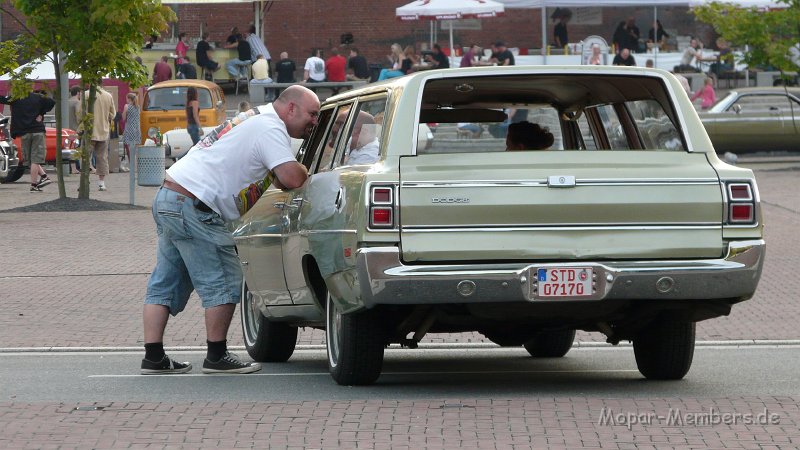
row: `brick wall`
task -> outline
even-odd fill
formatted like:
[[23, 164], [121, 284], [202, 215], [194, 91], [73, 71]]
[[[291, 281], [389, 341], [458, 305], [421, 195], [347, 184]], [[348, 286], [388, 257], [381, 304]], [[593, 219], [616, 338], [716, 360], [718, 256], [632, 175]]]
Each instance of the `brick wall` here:
[[[341, 33], [353, 33], [354, 44], [371, 63], [384, 63], [391, 44], [396, 41], [402, 45], [416, 44], [417, 49], [430, 39], [430, 21], [402, 22], [395, 18], [395, 8], [407, 3], [408, 0], [375, 1], [371, 0], [286, 0], [265, 3], [264, 18], [267, 45], [275, 60], [281, 51], [286, 51], [301, 66], [314, 46], [328, 49], [339, 44]], [[210, 32], [210, 42], [224, 42], [233, 26], [238, 26], [242, 30], [254, 22], [254, 3], [225, 4], [213, 3], [209, 4], [172, 5], [180, 19], [163, 36], [168, 39], [174, 33], [185, 32], [196, 41], [201, 28]], [[455, 30], [454, 35], [456, 46], [466, 46], [473, 42], [483, 46], [497, 40], [504, 40], [509, 47], [538, 48], [541, 44], [541, 10], [509, 9], [503, 17], [482, 20], [481, 30]], [[609, 41], [618, 22], [629, 16], [634, 16], [644, 38], [652, 23], [653, 9], [648, 7], [630, 8], [603, 8], [603, 25], [585, 26], [568, 25], [570, 41], [576, 42], [585, 36], [597, 34]], [[706, 43], [713, 42], [709, 27], [695, 22], [686, 7], [663, 7], [658, 10], [659, 18], [667, 29], [678, 29], [679, 34], [698, 34]], [[2, 38], [7, 39], [19, 32], [19, 27], [4, 14], [2, 18]], [[442, 29], [438, 34], [438, 42], [447, 47], [448, 33]], [[547, 40], [552, 40], [553, 21], [547, 20]]]

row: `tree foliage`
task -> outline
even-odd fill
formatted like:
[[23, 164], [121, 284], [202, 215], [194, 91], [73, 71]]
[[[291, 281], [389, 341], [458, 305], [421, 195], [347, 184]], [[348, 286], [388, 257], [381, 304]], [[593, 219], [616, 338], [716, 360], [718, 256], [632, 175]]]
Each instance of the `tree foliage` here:
[[741, 8], [729, 3], [717, 2], [694, 8], [693, 12], [698, 19], [713, 26], [721, 37], [743, 50], [741, 61], [750, 67], [771, 66], [782, 72], [798, 71], [798, 64], [792, 60], [790, 49], [800, 42], [800, 0], [777, 0], [787, 7], [763, 11], [756, 8]]
[[[25, 18], [25, 22], [11, 15], [22, 24], [26, 32], [14, 41], [6, 41], [0, 44], [0, 69], [9, 72], [17, 67], [20, 59], [40, 58], [51, 52], [56, 75], [56, 99], [57, 135], [61, 135], [60, 104], [61, 96], [60, 69], [80, 75], [83, 85], [90, 88], [89, 99], [84, 99], [83, 110], [88, 111], [87, 104], [91, 105], [95, 97], [96, 88], [106, 76], [127, 82], [133, 87], [143, 86], [147, 81], [147, 74], [143, 66], [132, 58], [140, 48], [143, 37], [165, 30], [168, 22], [176, 20], [174, 12], [157, 0], [12, 0], [13, 5]], [[87, 139], [82, 139], [82, 155], [81, 198], [88, 198], [88, 179], [89, 155], [86, 144]], [[17, 73], [12, 82], [12, 92], [15, 97], [25, 96], [30, 90], [30, 83], [25, 80], [26, 73]], [[60, 195], [65, 198], [61, 160], [61, 140], [57, 138], [58, 148], [56, 153]], [[82, 123], [85, 137], [90, 137], [92, 132], [92, 114], [85, 114]], [[67, 55], [63, 60], [59, 55]], [[4, 12], [12, 13], [0, 7]]]

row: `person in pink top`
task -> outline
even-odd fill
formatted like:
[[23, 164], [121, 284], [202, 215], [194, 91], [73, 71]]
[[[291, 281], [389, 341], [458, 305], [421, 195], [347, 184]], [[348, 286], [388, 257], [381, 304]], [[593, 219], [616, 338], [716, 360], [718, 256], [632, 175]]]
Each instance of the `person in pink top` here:
[[480, 58], [480, 47], [476, 44], [473, 43], [469, 48], [464, 54], [462, 58], [460, 63], [460, 67], [470, 67], [475, 65], [473, 62]]
[[704, 86], [694, 94], [691, 98], [692, 102], [693, 101], [698, 98], [701, 98], [701, 109], [706, 110], [716, 103], [716, 95], [713, 86], [713, 78], [707, 77], [704, 81]]
[[186, 34], [187, 33], [183, 32], [179, 34], [179, 41], [176, 47], [175, 51], [177, 56], [176, 61], [176, 65], [180, 65], [186, 63], [186, 59], [187, 52], [189, 48], [188, 44], [186, 42]]

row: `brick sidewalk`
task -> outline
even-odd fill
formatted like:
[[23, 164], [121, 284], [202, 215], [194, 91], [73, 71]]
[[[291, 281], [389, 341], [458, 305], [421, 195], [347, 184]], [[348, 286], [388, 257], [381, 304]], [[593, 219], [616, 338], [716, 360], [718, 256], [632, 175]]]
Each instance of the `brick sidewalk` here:
[[[87, 399], [87, 403], [14, 403], [6, 397], [0, 405], [0, 448], [104, 449], [109, 448], [197, 449], [202, 448], [435, 448], [450, 449], [473, 448], [511, 449], [546, 448], [674, 449], [737, 448], [800, 448], [800, 397], [701, 398], [602, 398], [581, 396], [564, 398], [463, 398], [455, 397], [406, 401], [376, 400], [233, 403], [90, 403], [101, 399]], [[58, 213], [8, 213], [1, 210], [58, 197], [54, 185], [42, 193], [28, 193], [26, 183], [0, 185], [0, 231], [16, 230], [20, 238], [3, 252], [0, 297], [0, 347], [141, 347], [141, 306], [146, 281], [155, 261], [155, 232], [149, 210]], [[800, 195], [796, 170], [756, 171], [766, 218], [768, 250], [764, 272], [755, 299], [735, 307], [731, 316], [703, 322], [698, 327], [699, 340], [754, 339], [799, 339], [800, 305], [795, 300], [800, 284], [792, 269], [800, 263], [796, 231], [800, 226]], [[201, 346], [205, 342], [202, 312], [195, 297], [185, 312], [171, 322], [167, 332], [167, 346]], [[775, 413], [778, 424], [720, 422], [712, 425], [675, 425], [655, 418], [674, 412], [709, 418], [712, 411], [732, 417]], [[127, 203], [127, 174], [111, 174], [108, 179], [109, 192], [92, 192], [92, 198]], [[427, 336], [425, 342], [484, 342], [480, 334], [468, 333]], [[300, 336], [300, 344], [323, 344], [323, 333], [305, 329]], [[137, 205], [148, 205], [156, 189], [137, 187]], [[242, 345], [239, 322], [232, 325], [231, 344]], [[579, 333], [579, 341], [602, 341], [600, 334]], [[73, 196], [78, 177], [69, 177], [67, 191]], [[611, 411], [613, 424], [599, 423], [604, 411]], [[650, 423], [626, 424], [629, 413], [640, 423], [649, 419]]]
[[[0, 347], [141, 347], [141, 306], [147, 279], [155, 261], [155, 229], [149, 209], [142, 210], [63, 213], [0, 213], [0, 230], [19, 230], [20, 238], [15, 247], [4, 252], [0, 294], [0, 321], [7, 325], [0, 329]], [[800, 266], [800, 253], [795, 233], [800, 227], [800, 188], [796, 181], [798, 171], [757, 171], [767, 228], [768, 251], [763, 275], [755, 298], [734, 307], [731, 316], [702, 322], [698, 326], [698, 340], [760, 339], [799, 339], [797, 325], [800, 321], [800, 304], [794, 300], [800, 289], [800, 278], [795, 276], [793, 268]], [[188, 346], [205, 345], [204, 328], [199, 300], [194, 297], [185, 312], [170, 321], [166, 338], [167, 346]], [[0, 185], [0, 210], [36, 199], [57, 198], [57, 192], [49, 185], [46, 193], [27, 193], [23, 183]], [[92, 198], [127, 203], [127, 174], [111, 174], [108, 179], [109, 192], [92, 192]], [[480, 333], [428, 335], [423, 342], [486, 342]], [[323, 332], [305, 328], [300, 335], [300, 344], [324, 344]], [[137, 205], [148, 205], [157, 188], [137, 187]], [[238, 314], [229, 338], [232, 345], [242, 345]], [[579, 333], [580, 341], [603, 341], [603, 336], [598, 333]], [[78, 183], [73, 175], [68, 183], [68, 191]]]
[[254, 448], [300, 449], [365, 448], [373, 449], [466, 448], [511, 449], [545, 448], [556, 449], [594, 448], [615, 449], [760, 449], [797, 448], [800, 444], [800, 398], [784, 397], [767, 398], [691, 399], [670, 398], [614, 399], [583, 397], [513, 399], [453, 399], [318, 401], [253, 403], [136, 403], [28, 404], [0, 403], [0, 448], [120, 448], [179, 449]]

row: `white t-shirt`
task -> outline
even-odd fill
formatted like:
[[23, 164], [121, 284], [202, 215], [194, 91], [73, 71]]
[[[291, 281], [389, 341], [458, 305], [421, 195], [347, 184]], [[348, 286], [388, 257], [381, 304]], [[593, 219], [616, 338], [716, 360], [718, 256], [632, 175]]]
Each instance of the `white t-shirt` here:
[[309, 73], [309, 78], [313, 79], [320, 82], [325, 80], [325, 65], [324, 60], [316, 56], [312, 56], [306, 60], [304, 70], [307, 70]]
[[268, 171], [281, 164], [296, 160], [291, 150], [291, 139], [285, 126], [271, 104], [259, 109], [263, 112], [248, 119], [231, 129], [212, 145], [206, 148], [195, 147], [166, 171], [170, 177], [219, 214], [226, 221], [232, 221], [240, 217], [235, 201], [240, 191], [253, 183], [264, 179]]
[[350, 152], [347, 159], [346, 164], [350, 165], [365, 164], [372, 164], [378, 161], [380, 157], [379, 143], [376, 137], [376, 139], [359, 148], [353, 149]]

